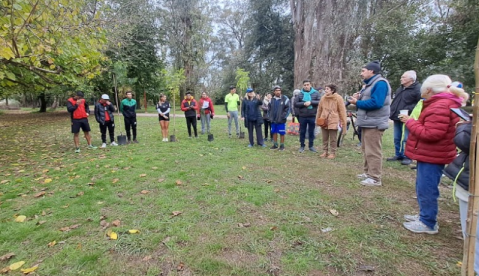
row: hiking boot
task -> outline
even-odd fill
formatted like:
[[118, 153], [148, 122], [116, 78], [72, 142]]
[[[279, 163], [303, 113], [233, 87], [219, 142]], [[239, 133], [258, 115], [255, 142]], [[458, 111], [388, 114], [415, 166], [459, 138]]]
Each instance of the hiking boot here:
[[368, 177], [364, 180], [360, 182], [361, 185], [368, 186], [380, 186], [382, 185], [381, 181], [378, 181]]
[[101, 149], [102, 148], [106, 148], [107, 144], [106, 146], [106, 143], [102, 143]]
[[314, 153], [315, 153], [319, 152], [313, 147], [310, 147], [309, 150]]
[[335, 159], [335, 154], [329, 154], [327, 158], [328, 159]]
[[361, 173], [363, 174], [358, 174], [357, 177], [358, 178], [363, 180], [368, 178], [368, 175], [365, 173]]
[[88, 145], [88, 147], [86, 148], [91, 149], [97, 149], [97, 147], [92, 145]]
[[328, 152], [324, 152], [319, 156], [322, 158], [326, 158], [328, 156]]
[[274, 146], [270, 147], [271, 150], [275, 150], [279, 148], [278, 147], [277, 145], [272, 145]]
[[392, 157], [388, 158], [387, 157], [386, 161], [400, 161], [404, 159], [403, 157], [395, 156]]
[[412, 162], [412, 160], [407, 157], [406, 157], [401, 161], [401, 165], [410, 165]]
[[406, 220], [408, 222], [414, 221], [418, 221], [419, 219], [419, 215], [404, 215], [404, 220]]
[[80, 153], [80, 148], [76, 148], [75, 151], [75, 153]]
[[115, 141], [111, 142], [110, 146], [111, 145], [112, 146], [118, 146], [118, 145]]
[[403, 225], [406, 229], [414, 233], [420, 233], [433, 234], [437, 234], [438, 232], [438, 226], [436, 222], [436, 226], [435, 224], [434, 228], [430, 228], [427, 226], [422, 222], [418, 220], [416, 221], [404, 222]]
[[284, 145], [280, 145], [279, 150], [280, 151], [284, 151], [285, 149]]
[[299, 153], [303, 153], [304, 151], [304, 147], [300, 147], [299, 149]]

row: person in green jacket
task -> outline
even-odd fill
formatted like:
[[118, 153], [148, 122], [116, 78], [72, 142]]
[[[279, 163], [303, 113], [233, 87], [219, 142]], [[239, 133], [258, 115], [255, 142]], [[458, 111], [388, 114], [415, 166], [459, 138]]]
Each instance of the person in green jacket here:
[[123, 99], [120, 105], [120, 111], [122, 112], [124, 119], [125, 128], [127, 135], [128, 143], [131, 143], [131, 136], [130, 127], [133, 131], [133, 143], [138, 143], [137, 138], [137, 129], [136, 110], [136, 106], [137, 104], [135, 99], [132, 99], [132, 91], [128, 91], [127, 90], [126, 95], [127, 98]]

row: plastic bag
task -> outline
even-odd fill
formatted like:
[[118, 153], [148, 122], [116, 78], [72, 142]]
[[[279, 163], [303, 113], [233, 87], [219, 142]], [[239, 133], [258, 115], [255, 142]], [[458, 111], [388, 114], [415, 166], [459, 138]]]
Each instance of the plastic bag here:
[[321, 127], [317, 126], [316, 126], [314, 130], [314, 136], [317, 137], [321, 132]]

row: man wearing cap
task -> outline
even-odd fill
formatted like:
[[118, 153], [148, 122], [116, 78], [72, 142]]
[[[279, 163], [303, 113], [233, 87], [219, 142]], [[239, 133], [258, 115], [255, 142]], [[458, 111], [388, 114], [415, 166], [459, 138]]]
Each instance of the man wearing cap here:
[[395, 156], [386, 159], [389, 161], [401, 161], [402, 166], [411, 164], [412, 160], [405, 156], [404, 153], [405, 147], [409, 132], [404, 123], [401, 122], [399, 116], [401, 111], [408, 113], [405, 115], [411, 115], [412, 111], [421, 98], [421, 84], [416, 79], [416, 72], [411, 70], [412, 71], [407, 71], [401, 76], [400, 81], [401, 85], [392, 96], [392, 101], [390, 109], [390, 119], [394, 121], [394, 134]]
[[[269, 149], [274, 150], [278, 149], [282, 152], [285, 148], [284, 145], [286, 130], [286, 122], [289, 115], [290, 109], [290, 105], [289, 98], [282, 94], [281, 87], [275, 86], [273, 89], [274, 95], [269, 104], [268, 108], [269, 112], [268, 113], [269, 119], [271, 123], [271, 136], [272, 134], [274, 145]], [[278, 148], [278, 133], [280, 136], [280, 144]]]
[[193, 126], [194, 134], [196, 139], [198, 137], [197, 130], [197, 123], [196, 114], [199, 107], [196, 101], [193, 97], [191, 92], [187, 91], [185, 95], [185, 99], [182, 101], [181, 106], [181, 110], [184, 111], [187, 124], [187, 128], [189, 136], [189, 138], [192, 138], [191, 126]]
[[84, 98], [83, 92], [77, 91], [75, 96], [68, 99], [67, 104], [67, 109], [70, 114], [71, 112], [71, 130], [74, 135], [75, 152], [80, 154], [79, 139], [79, 135], [80, 129], [83, 131], [85, 139], [87, 140], [88, 145], [88, 149], [96, 149], [96, 147], [92, 146], [90, 132], [91, 130], [89, 125], [88, 118], [90, 112], [89, 107]]
[[254, 147], [254, 137], [253, 132], [256, 131], [257, 145], [265, 148], [262, 131], [262, 125], [264, 121], [260, 108], [263, 103], [261, 100], [260, 95], [255, 95], [254, 91], [251, 87], [246, 90], [246, 96], [243, 100], [242, 108], [241, 113], [241, 118], [245, 120], [245, 126], [248, 130], [249, 139], [249, 143], [248, 147]]
[[126, 95], [127, 98], [123, 99], [120, 105], [120, 111], [122, 112], [124, 119], [126, 133], [127, 135], [128, 143], [131, 143], [131, 133], [130, 128], [132, 129], [133, 135], [133, 143], [138, 143], [137, 138], [136, 140], [137, 134], [137, 126], [136, 111], [136, 107], [137, 103], [135, 99], [132, 99], [132, 91], [128, 91], [127, 90]]
[[305, 149], [305, 142], [306, 132], [308, 128], [308, 147], [311, 152], [317, 153], [317, 151], [314, 147], [314, 130], [316, 125], [315, 121], [317, 109], [321, 98], [321, 95], [311, 86], [311, 82], [308, 80], [303, 80], [303, 88], [298, 95], [294, 105], [297, 109], [296, 110], [296, 115], [300, 124], [300, 145], [299, 152], [303, 153]]
[[236, 93], [236, 87], [234, 86], [230, 86], [230, 93], [225, 96], [225, 108], [227, 113], [228, 121], [228, 131], [230, 139], [231, 137], [231, 126], [233, 118], [235, 122], [236, 132], [237, 137], [239, 137], [239, 133], [240, 133], [239, 129], [238, 116], [238, 106], [240, 105], [240, 101], [239, 97]]
[[101, 134], [102, 144], [101, 148], [106, 148], [106, 132], [108, 128], [110, 139], [110, 146], [118, 146], [114, 139], [114, 117], [113, 113], [115, 110], [115, 108], [110, 101], [110, 97], [106, 94], [102, 94], [100, 101], [95, 105], [95, 116], [100, 128]]
[[379, 61], [372, 61], [363, 67], [361, 71], [361, 76], [366, 85], [361, 94], [356, 93], [348, 100], [351, 104], [355, 104], [358, 108], [357, 115], [357, 124], [362, 130], [362, 148], [364, 163], [364, 173], [358, 175], [358, 178], [363, 179], [360, 183], [365, 186], [381, 186], [382, 160], [382, 138], [384, 131], [388, 128], [389, 124], [391, 97], [391, 89], [387, 80], [380, 75], [381, 68]]

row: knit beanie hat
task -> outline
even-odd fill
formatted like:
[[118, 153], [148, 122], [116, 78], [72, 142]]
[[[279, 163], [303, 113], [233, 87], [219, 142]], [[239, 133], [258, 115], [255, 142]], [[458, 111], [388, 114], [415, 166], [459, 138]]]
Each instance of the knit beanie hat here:
[[370, 62], [364, 66], [362, 67], [365, 68], [368, 70], [371, 70], [376, 74], [380, 72], [381, 70], [381, 66], [379, 61], [375, 60]]

